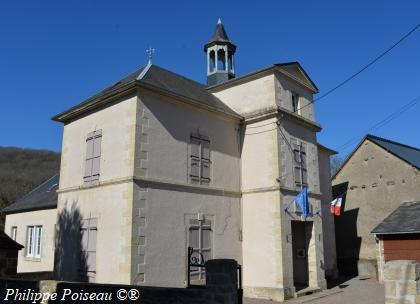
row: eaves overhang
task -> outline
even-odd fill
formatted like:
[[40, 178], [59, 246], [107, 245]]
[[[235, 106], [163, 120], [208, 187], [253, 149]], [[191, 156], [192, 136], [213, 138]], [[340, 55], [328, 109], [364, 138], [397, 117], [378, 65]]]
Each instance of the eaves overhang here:
[[243, 119], [242, 115], [226, 112], [221, 109], [209, 106], [199, 102], [198, 100], [195, 100], [149, 84], [144, 83], [138, 80], [129, 83], [117, 89], [97, 98], [93, 98], [73, 107], [68, 110], [54, 116], [52, 120], [63, 123], [90, 112], [113, 102], [117, 99], [135, 92], [140, 88], [147, 89], [168, 96], [195, 106], [204, 109], [214, 112], [221, 113], [235, 119]]

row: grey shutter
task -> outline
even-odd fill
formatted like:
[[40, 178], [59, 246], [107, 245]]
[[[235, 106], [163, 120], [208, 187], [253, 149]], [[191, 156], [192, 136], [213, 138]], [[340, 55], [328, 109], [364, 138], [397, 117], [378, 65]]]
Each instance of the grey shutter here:
[[100, 157], [101, 155], [101, 142], [102, 136], [100, 135], [96, 135], [98, 136], [95, 136], [94, 140], [93, 153], [93, 157]]
[[307, 171], [306, 169], [302, 169], [302, 183], [303, 185], [307, 185], [308, 184], [307, 177]]
[[93, 155], [94, 145], [93, 147], [94, 141], [93, 137], [90, 136], [89, 138], [89, 135], [86, 141], [86, 152], [85, 169], [84, 180], [86, 181], [90, 181], [90, 178], [92, 174], [92, 169]]
[[97, 219], [87, 219], [81, 221], [81, 243], [80, 262], [79, 269], [81, 273], [83, 280], [87, 280], [89, 282], [94, 282], [96, 275], [96, 251], [97, 229]]
[[197, 138], [193, 136], [192, 135], [190, 139], [191, 153], [191, 157], [199, 159], [200, 157], [200, 140]]
[[191, 155], [190, 168], [190, 176], [192, 181], [197, 183], [198, 181], [199, 183], [200, 175], [200, 141], [197, 137], [191, 136], [190, 141], [190, 151]]
[[99, 179], [100, 169], [101, 146], [102, 135], [95, 135], [94, 140], [93, 156], [92, 169], [92, 180], [97, 180]]
[[201, 142], [202, 150], [202, 154], [201, 158], [205, 160], [210, 160], [210, 141], [209, 141], [206, 136], [205, 138], [203, 138]]
[[100, 165], [100, 159], [99, 157], [92, 159], [92, 180], [97, 180], [99, 179]]
[[210, 162], [202, 160], [201, 165], [201, 177], [202, 181], [206, 182], [210, 181]]
[[[189, 228], [189, 247], [193, 248], [193, 256], [198, 258], [199, 254], [199, 228], [195, 226]], [[195, 280], [199, 278], [199, 270], [201, 270], [197, 267], [191, 267], [190, 279]]]

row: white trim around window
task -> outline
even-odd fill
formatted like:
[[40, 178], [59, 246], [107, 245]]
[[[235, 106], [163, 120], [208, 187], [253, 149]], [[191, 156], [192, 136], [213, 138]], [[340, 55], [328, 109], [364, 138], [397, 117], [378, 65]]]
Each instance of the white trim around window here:
[[26, 253], [26, 257], [33, 258], [39, 258], [41, 257], [42, 231], [42, 226], [27, 226], [27, 242]]

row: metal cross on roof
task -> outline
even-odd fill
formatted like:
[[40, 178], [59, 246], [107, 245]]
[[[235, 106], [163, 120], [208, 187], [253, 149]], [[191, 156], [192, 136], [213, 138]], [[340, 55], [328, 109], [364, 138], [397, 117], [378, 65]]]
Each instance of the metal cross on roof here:
[[153, 55], [155, 51], [155, 49], [151, 47], [149, 47], [146, 51], [146, 52], [148, 55], [148, 64], [152, 64], [152, 61]]

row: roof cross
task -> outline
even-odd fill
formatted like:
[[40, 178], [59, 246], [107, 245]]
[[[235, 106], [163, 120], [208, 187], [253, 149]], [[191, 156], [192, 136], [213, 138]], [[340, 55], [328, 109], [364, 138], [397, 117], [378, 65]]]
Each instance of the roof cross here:
[[151, 47], [149, 47], [146, 51], [146, 52], [148, 55], [148, 64], [152, 64], [153, 54], [155, 53], [155, 49]]

